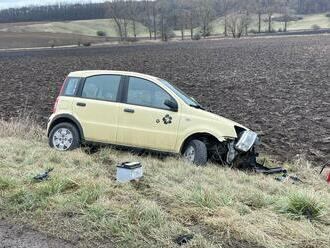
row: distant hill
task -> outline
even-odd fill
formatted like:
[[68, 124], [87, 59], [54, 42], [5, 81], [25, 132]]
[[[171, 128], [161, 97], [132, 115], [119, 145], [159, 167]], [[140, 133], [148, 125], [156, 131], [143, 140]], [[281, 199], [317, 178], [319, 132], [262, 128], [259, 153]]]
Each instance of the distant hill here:
[[[288, 31], [292, 31], [306, 29], [312, 29], [313, 25], [317, 25], [321, 28], [330, 28], [330, 18], [326, 17], [326, 13], [321, 14], [303, 15], [298, 15], [303, 18], [302, 20], [292, 21], [288, 23]], [[212, 32], [218, 34], [223, 33], [224, 31], [224, 18], [221, 17], [221, 18], [216, 19], [218, 20], [212, 22]], [[272, 21], [272, 28], [276, 31], [277, 31], [284, 28], [284, 23], [276, 21]], [[249, 30], [258, 30], [258, 25], [257, 18], [258, 17], [254, 16], [252, 22], [249, 26]], [[261, 30], [263, 31], [267, 31], [268, 27], [268, 23], [265, 21], [263, 21], [261, 26]], [[266, 19], [266, 16], [262, 17]], [[273, 15], [276, 16], [278, 15]]]
[[[59, 22], [50, 22], [30, 23], [32, 24], [27, 23], [23, 25], [19, 23], [5, 24], [0, 24], [0, 31], [11, 32], [19, 32], [23, 33], [30, 32], [34, 32], [38, 33], [42, 32], [53, 33], [63, 33], [90, 36], [97, 36], [97, 31], [102, 31], [106, 32], [107, 36], [112, 37], [117, 37], [118, 35], [116, 31], [116, 25], [113, 19], [95, 19], [93, 20], [67, 21]], [[137, 37], [143, 37], [148, 35], [147, 28], [140, 23], [136, 23]], [[128, 26], [128, 32], [130, 36], [133, 36], [133, 32], [131, 22]]]
[[[0, 31], [24, 33], [54, 33], [89, 36], [97, 36], [97, 31], [105, 31], [108, 37], [118, 37], [116, 30], [116, 25], [113, 19], [95, 19], [93, 20], [65, 21], [61, 22], [47, 22], [25, 23], [20, 23], [0, 24]], [[295, 21], [288, 22], [288, 31], [307, 29], [312, 29], [313, 25], [316, 25], [321, 28], [330, 28], [330, 18], [326, 17], [326, 13], [322, 14], [304, 15], [299, 15], [303, 19]], [[224, 31], [224, 18], [221, 17], [211, 23], [213, 34], [222, 34]], [[146, 27], [140, 23], [136, 23], [137, 37], [146, 37], [149, 35]], [[277, 21], [272, 21], [272, 27], [276, 32], [281, 28], [283, 31], [284, 24]], [[254, 15], [252, 22], [249, 26], [249, 31], [257, 31], [257, 17]], [[130, 37], [134, 36], [131, 23], [128, 24], [128, 33]], [[262, 23], [262, 31], [267, 31], [268, 24], [265, 19]], [[174, 33], [178, 36], [182, 35], [181, 34], [180, 30], [175, 30]], [[190, 30], [185, 30], [185, 35], [190, 35]], [[200, 28], [195, 28], [196, 33]]]

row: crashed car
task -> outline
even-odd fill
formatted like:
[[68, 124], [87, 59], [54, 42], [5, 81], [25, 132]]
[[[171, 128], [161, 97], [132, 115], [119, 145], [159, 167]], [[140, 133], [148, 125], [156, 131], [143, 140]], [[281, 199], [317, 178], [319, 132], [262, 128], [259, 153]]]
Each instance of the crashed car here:
[[109, 144], [127, 147], [141, 148], [163, 152], [181, 154], [187, 161], [199, 165], [205, 165], [208, 160], [216, 161], [222, 164], [235, 165], [241, 167], [250, 166], [256, 163], [256, 157], [255, 146], [259, 143], [258, 134], [235, 122], [207, 111], [195, 100], [167, 81], [156, 77], [138, 73], [118, 71], [78, 71], [70, 73], [66, 79], [56, 100], [53, 112], [48, 121], [47, 131], [50, 146], [61, 151], [72, 150], [79, 147], [83, 144]]

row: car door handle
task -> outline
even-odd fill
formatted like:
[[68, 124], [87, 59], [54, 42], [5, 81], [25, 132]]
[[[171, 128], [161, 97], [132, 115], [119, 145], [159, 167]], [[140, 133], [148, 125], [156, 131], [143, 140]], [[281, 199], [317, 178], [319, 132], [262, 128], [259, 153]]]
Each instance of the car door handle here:
[[76, 105], [80, 107], [85, 107], [86, 105], [86, 103], [78, 102]]
[[125, 107], [124, 112], [130, 113], [134, 113], [136, 111], [134, 109], [130, 109], [126, 108]]

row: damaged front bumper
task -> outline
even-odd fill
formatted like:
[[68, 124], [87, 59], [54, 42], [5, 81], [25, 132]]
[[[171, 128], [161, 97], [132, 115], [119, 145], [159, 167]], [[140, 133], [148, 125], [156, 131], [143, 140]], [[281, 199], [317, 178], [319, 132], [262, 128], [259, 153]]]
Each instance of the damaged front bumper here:
[[273, 168], [269, 168], [257, 162], [258, 153], [256, 151], [256, 146], [260, 145], [261, 142], [258, 136], [255, 132], [248, 130], [244, 130], [239, 134], [237, 139], [228, 143], [227, 146], [227, 153], [226, 160], [227, 164], [231, 165], [239, 169], [243, 169], [252, 170], [258, 173], [268, 174], [283, 173], [288, 172], [284, 168], [280, 167]]

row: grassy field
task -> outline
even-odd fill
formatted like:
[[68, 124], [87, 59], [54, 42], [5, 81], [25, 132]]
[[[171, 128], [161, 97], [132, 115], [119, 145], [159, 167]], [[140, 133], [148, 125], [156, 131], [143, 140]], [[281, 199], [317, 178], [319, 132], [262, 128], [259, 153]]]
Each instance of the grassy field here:
[[[175, 247], [173, 240], [178, 235], [187, 233], [195, 235], [187, 247], [328, 247], [329, 242], [330, 222], [329, 206], [330, 190], [324, 179], [318, 174], [318, 170], [302, 159], [286, 165], [290, 172], [298, 175], [305, 183], [278, 182], [271, 176], [250, 174], [210, 164], [206, 167], [197, 167], [187, 164], [176, 157], [169, 157], [162, 160], [150, 156], [138, 157], [126, 152], [104, 148], [92, 156], [81, 150], [63, 153], [49, 149], [42, 129], [29, 120], [8, 122], [0, 121], [0, 217], [9, 218], [19, 223], [28, 223], [38, 230], [69, 241], [82, 247], [95, 247], [101, 244], [105, 247]], [[115, 167], [119, 161], [141, 161], [144, 167], [144, 179], [136, 183], [118, 184], [115, 180]], [[43, 169], [54, 167], [50, 180], [37, 183], [31, 178]]]
[[[43, 32], [54, 33], [73, 34], [89, 36], [97, 36], [97, 31], [102, 31], [106, 32], [107, 36], [112, 37], [117, 37], [118, 35], [116, 31], [116, 25], [113, 19], [97, 19], [95, 20], [85, 20], [73, 21], [57, 22], [35, 23], [30, 24], [26, 23], [23, 25], [21, 24], [5, 26], [7, 25], [0, 25], [0, 31], [13, 32]], [[137, 36], [142, 37], [148, 36], [148, 32], [145, 26], [140, 23], [136, 23]], [[128, 33], [131, 37], [133, 34], [132, 23], [129, 23], [128, 28]]]
[[[312, 25], [317, 25], [321, 28], [330, 28], [330, 18], [326, 17], [325, 13], [321, 14], [307, 15], [304, 15], [302, 20], [294, 21], [288, 23], [288, 31], [292, 31], [306, 29], [312, 29]], [[224, 19], [220, 18], [218, 19], [212, 23], [212, 32], [215, 33], [219, 34], [224, 32]], [[272, 23], [272, 27], [276, 32], [280, 29], [284, 30], [284, 23], [273, 21]], [[253, 17], [252, 22], [249, 27], [249, 30], [258, 30], [258, 27], [257, 16]], [[261, 30], [263, 31], [267, 31], [268, 29], [268, 23], [265, 21], [263, 21], [261, 26]], [[266, 16], [264, 16], [263, 19], [266, 19]]]
[[[72, 34], [90, 36], [97, 36], [97, 31], [105, 31], [109, 37], [117, 37], [116, 25], [113, 19], [97, 19], [95, 20], [84, 20], [74, 21], [56, 22], [15, 24], [0, 24], [0, 31], [11, 32], [31, 32], [38, 33], [42, 32], [53, 33]], [[288, 31], [292, 30], [311, 29], [313, 25], [317, 25], [321, 28], [330, 28], [330, 18], [328, 18], [323, 14], [316, 14], [312, 15], [305, 15], [303, 19], [298, 21], [290, 22], [288, 26]], [[211, 23], [213, 34], [220, 34], [224, 32], [224, 21], [222, 17]], [[137, 23], [137, 37], [148, 37], [149, 34], [147, 28], [140, 23]], [[283, 29], [284, 25], [285, 24], [273, 21], [273, 29], [276, 30]], [[249, 29], [252, 30], [257, 30], [257, 19], [255, 15]], [[129, 36], [133, 36], [132, 23], [128, 24], [128, 30]], [[263, 21], [262, 24], [262, 30], [266, 31], [268, 27], [267, 22]], [[175, 30], [175, 34], [180, 37], [181, 31]], [[185, 29], [185, 35], [190, 35], [190, 31]], [[199, 31], [197, 27], [194, 32]], [[263, 17], [264, 20], [267, 17]]]

